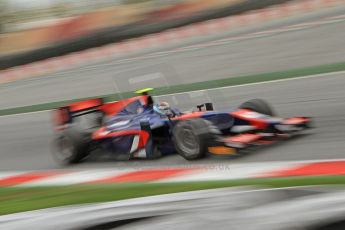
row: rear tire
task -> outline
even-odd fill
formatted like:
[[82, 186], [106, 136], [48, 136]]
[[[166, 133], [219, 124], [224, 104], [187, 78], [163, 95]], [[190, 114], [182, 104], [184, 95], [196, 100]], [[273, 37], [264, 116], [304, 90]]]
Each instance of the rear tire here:
[[174, 128], [173, 133], [173, 137], [175, 148], [179, 155], [188, 160], [193, 160], [198, 159], [204, 157], [208, 150], [209, 143], [215, 138], [215, 134], [211, 132], [212, 127], [209, 121], [202, 119], [194, 119], [188, 120], [178, 122]]
[[54, 144], [55, 144], [54, 156], [59, 162], [64, 165], [75, 164], [81, 162], [84, 158], [88, 156], [90, 152], [89, 149], [89, 135], [78, 130], [74, 128], [68, 128], [58, 137], [56, 139]]
[[275, 116], [275, 113], [270, 105], [265, 101], [261, 99], [252, 99], [242, 104], [239, 108], [242, 109], [246, 109], [251, 110], [255, 112], [271, 116]]

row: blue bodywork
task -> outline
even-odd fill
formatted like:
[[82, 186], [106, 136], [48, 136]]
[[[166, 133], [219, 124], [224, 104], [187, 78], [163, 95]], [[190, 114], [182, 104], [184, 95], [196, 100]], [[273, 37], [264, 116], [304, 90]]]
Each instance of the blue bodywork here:
[[[157, 145], [160, 152], [164, 155], [174, 153], [176, 152], [173, 143], [171, 139], [172, 135], [172, 130], [174, 126], [178, 121], [173, 119], [169, 120], [167, 116], [160, 114], [151, 106], [142, 105], [139, 101], [135, 101], [123, 109], [123, 110], [107, 120], [106, 125], [107, 131], [112, 132], [131, 130], [141, 130], [141, 124], [144, 120], [149, 123], [150, 128], [154, 134], [154, 141], [159, 140], [159, 145]], [[130, 151], [134, 136], [132, 135], [124, 135], [105, 140], [104, 143], [108, 151], [117, 154], [128, 154]], [[209, 120], [221, 130], [230, 129], [235, 122], [235, 120], [229, 112], [211, 112], [204, 112], [200, 117], [201, 118]], [[177, 109], [171, 109], [172, 112], [178, 116], [183, 114]], [[148, 146], [149, 149], [152, 146]]]
[[[160, 142], [156, 146], [163, 155], [173, 153], [175, 152], [174, 145], [172, 141], [172, 132], [173, 128], [179, 119], [170, 119], [165, 115], [161, 113], [158, 113], [154, 106], [150, 106], [142, 105], [139, 100], [131, 103], [118, 113], [106, 121], [106, 127], [107, 131], [112, 132], [131, 130], [141, 130], [141, 122], [146, 121], [149, 125], [150, 131], [153, 137], [150, 144], [146, 147], [148, 154], [153, 151], [153, 143]], [[232, 127], [235, 126], [249, 125], [248, 121], [234, 117], [231, 113], [231, 111], [221, 112], [208, 111], [200, 113], [198, 117], [209, 121], [214, 125], [224, 134], [229, 134]], [[129, 154], [133, 141], [134, 135], [122, 135], [105, 140], [107, 150], [119, 154]], [[255, 113], [253, 114], [270, 125], [274, 125], [280, 123], [280, 120], [275, 119], [272, 117], [261, 114]], [[178, 118], [182, 113], [176, 109], [171, 109], [172, 113]]]

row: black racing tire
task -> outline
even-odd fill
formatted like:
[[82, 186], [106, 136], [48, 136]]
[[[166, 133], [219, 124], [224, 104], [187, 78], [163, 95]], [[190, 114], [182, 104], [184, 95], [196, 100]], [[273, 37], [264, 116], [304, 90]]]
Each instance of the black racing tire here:
[[188, 160], [195, 160], [204, 157], [208, 150], [209, 143], [214, 139], [216, 134], [212, 130], [212, 126], [210, 122], [204, 119], [192, 119], [178, 122], [173, 130], [173, 139], [176, 151], [180, 155], [184, 158]]
[[271, 116], [275, 116], [275, 113], [271, 106], [265, 101], [261, 99], [253, 99], [243, 103], [239, 108], [242, 109], [246, 109], [251, 110], [255, 112]]
[[63, 165], [67, 165], [79, 163], [90, 154], [90, 150], [89, 146], [90, 140], [90, 135], [72, 127], [65, 129], [55, 140], [53, 155], [58, 162]]

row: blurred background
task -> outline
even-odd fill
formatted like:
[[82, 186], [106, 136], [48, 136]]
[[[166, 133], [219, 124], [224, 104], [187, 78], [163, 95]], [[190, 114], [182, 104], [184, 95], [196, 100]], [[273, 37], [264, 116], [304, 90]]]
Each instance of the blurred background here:
[[[55, 45], [95, 33], [103, 30], [103, 33], [115, 33], [113, 37], [115, 39], [116, 33], [115, 28], [123, 29], [140, 25], [162, 23], [169, 20], [176, 19], [190, 18], [205, 11], [220, 9], [241, 2], [241, 0], [208, 0], [204, 1], [192, 0], [103, 0], [96, 1], [88, 0], [81, 1], [75, 0], [1, 0], [0, 50], [1, 56], [21, 53], [30, 51], [47, 46]], [[95, 42], [94, 44], [89, 44], [89, 46], [100, 44]]]
[[83, 1], [69, 0], [1, 0], [0, 25], [0, 69], [5, 69], [10, 67], [85, 49], [161, 31], [193, 23], [216, 18], [239, 14], [252, 10], [263, 8], [272, 5], [288, 2], [290, 0], [270, 0], [266, 1], [244, 0], [130, 0], [105, 0], [95, 1], [87, 0]]
[[[174, 230], [177, 223], [185, 223], [181, 229], [190, 229], [190, 223], [198, 222], [201, 228], [212, 222], [225, 230], [231, 225], [243, 229], [280, 229], [282, 222], [289, 230], [293, 221], [298, 229], [306, 229], [304, 225], [318, 225], [323, 216], [343, 220], [345, 199], [344, 186], [332, 186], [345, 184], [344, 169], [345, 130], [344, 126], [345, 102], [344, 98], [345, 78], [345, 0], [0, 0], [0, 215], [29, 210], [70, 204], [107, 201], [175, 192], [242, 185], [249, 186], [223, 194], [206, 195], [201, 207], [195, 192], [177, 201], [179, 205], [190, 199], [195, 201], [180, 207], [190, 212], [187, 216], [179, 214], [170, 219], [149, 219], [146, 226], [152, 230], [152, 223], [158, 226], [164, 220]], [[153, 161], [120, 161], [97, 153], [81, 164], [66, 169], [56, 163], [51, 153], [51, 145], [55, 135], [52, 125], [51, 110], [83, 98], [102, 97], [108, 102], [131, 96], [137, 88], [155, 87], [153, 94], [157, 101], [166, 101], [184, 111], [211, 100], [217, 110], [233, 108], [250, 99], [262, 98], [270, 102], [281, 117], [301, 115], [315, 118], [317, 126], [312, 133], [257, 152], [229, 160], [210, 158], [189, 162], [176, 154]], [[188, 182], [180, 185], [166, 183], [158, 184], [139, 180], [140, 184], [78, 187], [80, 183], [108, 177], [146, 170], [164, 170], [170, 167], [216, 168], [210, 181], [190, 183], [188, 177], [180, 179]], [[257, 180], [257, 175], [248, 178], [248, 171], [265, 170], [273, 166], [300, 164], [316, 161], [313, 171], [307, 167], [308, 178], [304, 173], [285, 178], [270, 178], [266, 181]], [[302, 188], [276, 191], [275, 187], [293, 187], [302, 185]], [[261, 196], [256, 196], [261, 188], [274, 188]], [[234, 178], [219, 183], [222, 174]], [[64, 219], [63, 215], [51, 229], [56, 229]], [[137, 177], [129, 176], [130, 182], [138, 183]], [[231, 182], [250, 178], [245, 183]], [[102, 219], [89, 213], [96, 222]], [[0, 224], [12, 224], [0, 218]], [[322, 162], [329, 161], [324, 171]], [[72, 168], [77, 175], [68, 174]], [[40, 223], [44, 217], [30, 224]], [[312, 206], [321, 201], [319, 208]], [[14, 217], [14, 224], [21, 224]], [[135, 229], [141, 228], [141, 221]], [[233, 213], [230, 219], [227, 213]]]

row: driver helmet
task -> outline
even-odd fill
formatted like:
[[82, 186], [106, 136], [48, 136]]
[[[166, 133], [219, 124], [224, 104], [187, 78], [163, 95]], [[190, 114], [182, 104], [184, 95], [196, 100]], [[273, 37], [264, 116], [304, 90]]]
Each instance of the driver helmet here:
[[155, 112], [163, 116], [169, 116], [167, 115], [171, 114], [170, 106], [168, 102], [162, 102], [157, 105], [153, 105], [155, 106], [153, 108]]

